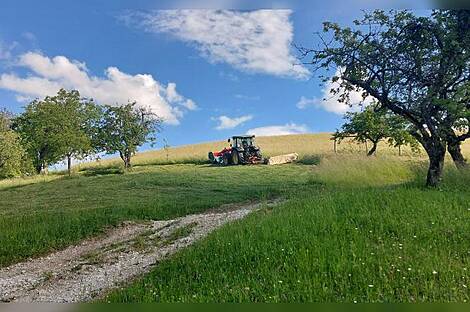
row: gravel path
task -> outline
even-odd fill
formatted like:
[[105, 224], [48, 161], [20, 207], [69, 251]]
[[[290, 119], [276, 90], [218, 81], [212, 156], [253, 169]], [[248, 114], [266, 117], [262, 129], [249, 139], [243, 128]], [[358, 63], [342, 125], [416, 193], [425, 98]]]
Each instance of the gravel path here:
[[[263, 207], [260, 202], [240, 205], [227, 205], [219, 208], [217, 212], [190, 215], [172, 220], [158, 221], [137, 224], [129, 222], [101, 237], [87, 240], [77, 245], [41, 258], [31, 260], [0, 269], [0, 302], [78, 302], [89, 301], [100, 296], [104, 292], [149, 271], [158, 262], [201, 239], [214, 230], [229, 222], [243, 218], [250, 213]], [[276, 205], [280, 202], [276, 200], [265, 204], [269, 206]]]

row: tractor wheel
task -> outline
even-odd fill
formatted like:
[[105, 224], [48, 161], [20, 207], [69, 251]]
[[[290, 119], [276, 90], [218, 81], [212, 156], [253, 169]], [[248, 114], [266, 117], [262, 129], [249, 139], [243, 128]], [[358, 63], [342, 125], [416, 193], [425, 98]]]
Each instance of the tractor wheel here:
[[233, 151], [235, 152], [232, 152], [231, 156], [232, 164], [235, 165], [239, 165], [240, 161], [239, 160], [239, 155], [237, 151]]
[[231, 157], [227, 154], [224, 154], [223, 157], [223, 165], [226, 166], [230, 165], [230, 158], [228, 157]]

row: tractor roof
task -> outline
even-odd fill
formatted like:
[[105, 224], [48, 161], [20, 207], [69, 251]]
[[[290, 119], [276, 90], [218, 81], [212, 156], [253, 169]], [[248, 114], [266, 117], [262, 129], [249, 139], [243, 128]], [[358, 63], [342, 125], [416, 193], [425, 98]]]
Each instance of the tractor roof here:
[[241, 139], [246, 138], [253, 138], [256, 136], [254, 135], [240, 135], [238, 136], [234, 136], [231, 138], [243, 138]]

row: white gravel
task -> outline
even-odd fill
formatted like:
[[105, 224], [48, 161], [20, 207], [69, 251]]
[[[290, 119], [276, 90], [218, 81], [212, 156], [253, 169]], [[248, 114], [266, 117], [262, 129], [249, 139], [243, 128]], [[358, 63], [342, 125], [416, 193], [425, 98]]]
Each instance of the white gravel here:
[[[154, 221], [141, 224], [128, 222], [104, 236], [84, 241], [80, 244], [41, 258], [31, 260], [0, 269], [0, 302], [55, 302], [64, 303], [89, 301], [100, 296], [106, 291], [147, 272], [160, 261], [197, 241], [216, 229], [229, 222], [243, 218], [250, 213], [263, 207], [262, 203], [249, 203], [251, 204], [227, 205], [220, 208], [218, 212], [189, 215], [174, 220]], [[276, 200], [264, 204], [270, 206], [276, 205], [280, 201]]]

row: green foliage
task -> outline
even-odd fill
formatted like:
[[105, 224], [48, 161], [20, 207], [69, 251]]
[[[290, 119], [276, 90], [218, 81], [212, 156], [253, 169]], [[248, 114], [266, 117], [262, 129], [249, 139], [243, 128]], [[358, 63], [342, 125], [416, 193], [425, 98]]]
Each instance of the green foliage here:
[[13, 115], [9, 112], [1, 109], [0, 114], [0, 178], [5, 178], [16, 177], [22, 175], [32, 173], [32, 165], [17, 133], [11, 130], [11, 122]]
[[13, 117], [13, 116], [10, 112], [5, 109], [1, 109], [0, 112], [0, 132], [10, 130], [11, 128], [11, 120]]
[[19, 137], [15, 132], [11, 130], [5, 131], [0, 131], [0, 178], [7, 178], [20, 176], [25, 174], [32, 173], [32, 165], [30, 161], [26, 152], [21, 144]]
[[335, 66], [340, 74], [334, 78], [340, 85], [332, 91], [339, 94], [342, 102], [350, 103], [349, 94], [353, 91], [363, 92], [373, 97], [381, 106], [402, 117], [413, 126], [408, 131], [419, 141], [426, 151], [430, 160], [427, 182], [428, 186], [436, 186], [440, 181], [447, 144], [459, 144], [470, 136], [470, 127], [461, 134], [456, 133], [456, 127], [469, 112], [468, 97], [463, 94], [470, 80], [470, 30], [469, 26], [470, 10], [435, 10], [431, 16], [416, 16], [407, 11], [392, 11], [388, 14], [380, 10], [369, 13], [365, 13], [363, 19], [355, 21], [355, 27], [343, 27], [336, 23], [324, 22], [324, 30], [332, 38], [322, 38], [323, 47], [319, 49], [302, 49], [304, 56], [310, 56], [316, 68], [328, 68]]
[[61, 89], [56, 96], [48, 96], [42, 100], [35, 100], [26, 107], [24, 113], [15, 119], [14, 124], [15, 129], [20, 135], [34, 163], [37, 172], [47, 171], [48, 165], [55, 163], [67, 157], [81, 157], [93, 151], [94, 147], [92, 143], [92, 133], [96, 131], [99, 115], [99, 110], [93, 103], [87, 100], [81, 99], [78, 91], [73, 90], [69, 92]]
[[119, 106], [112, 106], [106, 105], [104, 110], [102, 124], [100, 127], [100, 133], [99, 138], [101, 147], [109, 154], [119, 153], [120, 157], [123, 161], [126, 169], [130, 168], [131, 164], [131, 158], [136, 152], [138, 147], [147, 142], [154, 142], [161, 122], [159, 118], [146, 109], [137, 107], [135, 102]]
[[336, 139], [340, 142], [345, 139], [352, 136], [354, 141], [364, 143], [368, 141], [374, 143], [368, 154], [371, 155], [375, 153], [379, 142], [386, 139], [391, 146], [398, 147], [408, 145], [417, 146], [417, 141], [409, 133], [408, 128], [409, 126], [404, 119], [385, 110], [377, 108], [373, 106], [369, 106], [360, 112], [348, 112], [345, 116], [346, 122], [341, 129], [336, 131], [332, 137]]

